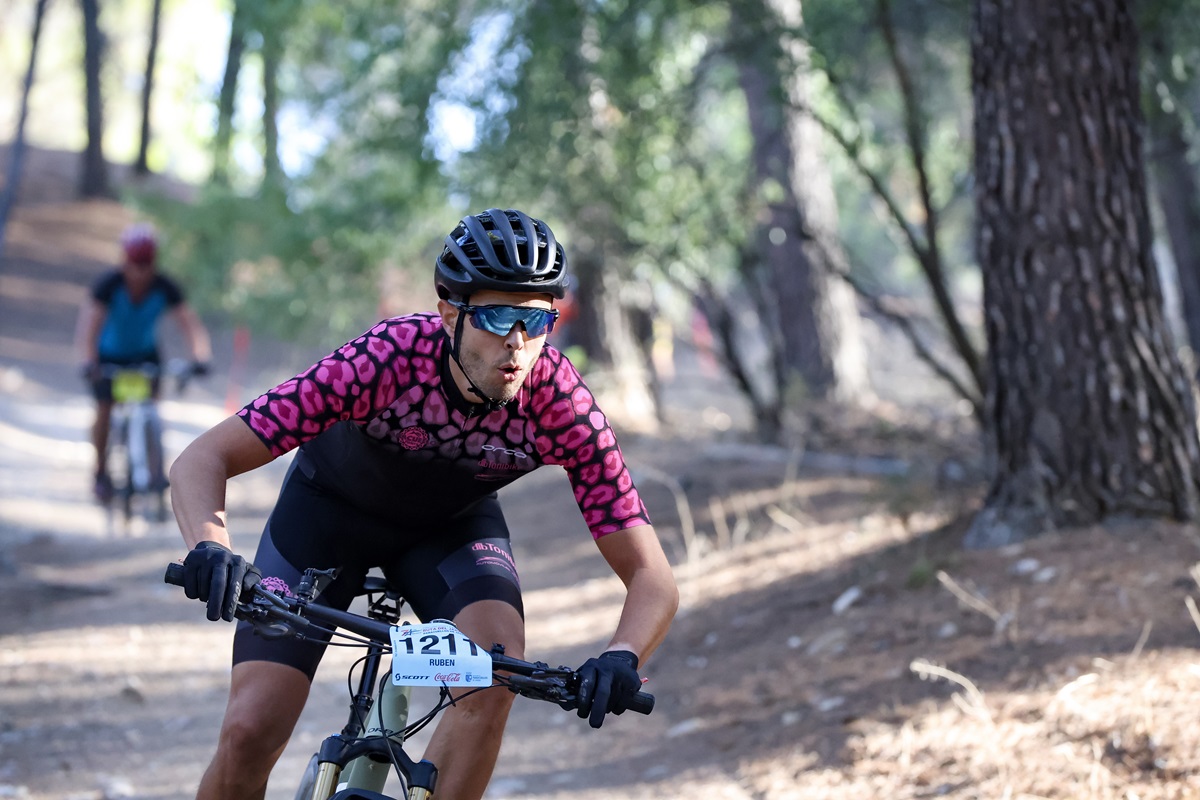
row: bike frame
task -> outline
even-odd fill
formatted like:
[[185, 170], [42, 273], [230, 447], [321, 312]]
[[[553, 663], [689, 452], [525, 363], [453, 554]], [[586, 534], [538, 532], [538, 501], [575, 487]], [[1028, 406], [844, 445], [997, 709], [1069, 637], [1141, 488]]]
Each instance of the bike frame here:
[[[326, 738], [310, 764], [310, 771], [302, 782], [295, 800], [391, 800], [382, 793], [394, 766], [398, 766], [408, 782], [407, 795], [409, 800], [424, 800], [429, 797], [436, 781], [436, 768], [428, 761], [414, 762], [403, 749], [403, 733], [408, 723], [412, 687], [395, 685], [384, 667], [387, 651], [376, 642], [369, 646], [351, 703], [349, 718], [342, 732]], [[382, 578], [368, 577], [363, 592], [368, 598], [368, 619], [385, 625], [397, 623], [402, 602]], [[331, 615], [330, 623], [342, 617], [342, 612], [310, 607], [315, 616]]]
[[[135, 496], [157, 496], [156, 515], [161, 522], [166, 516], [166, 504], [164, 470], [163, 427], [156, 400], [150, 392], [150, 385], [155, 376], [144, 366], [119, 367], [113, 376], [114, 393], [109, 442], [110, 461], [124, 465], [124, 470], [114, 470], [114, 495], [120, 499], [125, 521], [129, 522], [133, 515]], [[139, 373], [138, 380], [131, 381], [133, 388], [122, 392], [117, 386], [125, 372]]]

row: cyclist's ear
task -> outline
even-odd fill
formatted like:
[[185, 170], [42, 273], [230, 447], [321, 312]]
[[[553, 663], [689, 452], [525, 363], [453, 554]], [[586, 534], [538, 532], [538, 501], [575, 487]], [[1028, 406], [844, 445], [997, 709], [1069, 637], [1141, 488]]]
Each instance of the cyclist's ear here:
[[460, 311], [444, 299], [439, 299], [437, 306], [442, 322], [445, 331], [449, 336], [453, 336], [458, 317]]

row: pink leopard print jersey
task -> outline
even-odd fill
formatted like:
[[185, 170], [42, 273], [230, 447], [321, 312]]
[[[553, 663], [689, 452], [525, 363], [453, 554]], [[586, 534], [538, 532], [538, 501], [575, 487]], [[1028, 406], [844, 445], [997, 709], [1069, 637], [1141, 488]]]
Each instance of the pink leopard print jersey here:
[[575, 367], [559, 352], [547, 344], [516, 397], [500, 409], [483, 414], [483, 405], [467, 402], [448, 375], [449, 358], [440, 317], [431, 313], [386, 319], [297, 376], [262, 394], [238, 413], [276, 457], [300, 446], [296, 465], [311, 478], [365, 510], [405, 523], [431, 523], [452, 515], [544, 464], [560, 465], [566, 470], [585, 521], [594, 537], [650, 522], [647, 511], [634, 485], [611, 427]]

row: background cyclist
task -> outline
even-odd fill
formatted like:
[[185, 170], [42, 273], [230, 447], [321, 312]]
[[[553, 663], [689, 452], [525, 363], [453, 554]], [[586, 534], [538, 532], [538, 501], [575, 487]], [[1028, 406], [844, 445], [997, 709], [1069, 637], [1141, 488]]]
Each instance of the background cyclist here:
[[89, 381], [97, 405], [91, 439], [96, 452], [94, 492], [97, 501], [106, 502], [112, 497], [112, 484], [107, 471], [106, 455], [113, 401], [111, 377], [104, 374], [105, 366], [160, 362], [158, 323], [163, 314], [169, 314], [179, 326], [194, 362], [196, 374], [204, 373], [211, 358], [210, 340], [206, 328], [185, 300], [182, 290], [173, 280], [159, 273], [157, 266], [158, 241], [154, 229], [146, 224], [135, 224], [126, 229], [121, 240], [123, 259], [122, 267], [105, 272], [97, 281], [82, 306], [77, 324], [76, 343], [85, 379]]
[[[295, 585], [303, 567], [339, 568], [338, 578], [322, 594], [323, 603], [346, 608], [370, 567], [382, 567], [421, 619], [451, 618], [473, 641], [503, 643], [515, 658], [524, 656], [524, 622], [519, 580], [496, 490], [545, 463], [563, 466], [598, 549], [628, 590], [619, 620], [605, 648], [584, 664], [581, 715], [599, 728], [607, 713], [621, 713], [641, 685], [637, 669], [663, 640], [678, 605], [678, 592], [669, 565], [606, 419], [572, 363], [545, 342], [568, 284], [566, 255], [546, 223], [514, 210], [493, 209], [461, 219], [434, 265], [439, 311], [387, 319], [197, 438], [176, 460], [171, 470], [173, 507], [189, 551], [184, 561], [186, 594], [208, 602], [207, 618], [230, 620], [242, 585], [265, 574]], [[262, 798], [272, 766], [282, 752], [303, 707], [325, 645], [257, 638], [243, 622], [235, 633], [231, 692], [216, 753], [200, 784], [199, 798]], [[438, 800], [481, 798], [492, 774], [512, 697], [507, 690], [474, 694], [444, 712], [424, 756], [439, 766]], [[225, 511], [225, 480], [299, 447], [252, 564], [232, 552]]]

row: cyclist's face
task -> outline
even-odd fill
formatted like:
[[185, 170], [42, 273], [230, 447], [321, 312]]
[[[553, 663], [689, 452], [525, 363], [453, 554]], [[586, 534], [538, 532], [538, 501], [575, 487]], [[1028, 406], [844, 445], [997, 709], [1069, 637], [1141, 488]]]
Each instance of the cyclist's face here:
[[128, 286], [135, 291], [144, 289], [150, 285], [156, 273], [154, 263], [139, 263], [126, 260], [123, 269], [123, 275]]
[[[547, 336], [530, 337], [519, 322], [504, 336], [475, 328], [469, 319], [463, 319], [460, 358], [462, 366], [475, 384], [492, 400], [508, 401], [516, 395], [543, 348]], [[470, 295], [471, 306], [496, 305], [508, 305], [550, 309], [552, 305], [550, 297], [544, 294], [518, 294], [484, 291]], [[460, 311], [445, 301], [439, 301], [439, 309], [448, 335], [453, 339]], [[452, 361], [452, 369], [465, 398], [475, 399], [468, 383], [460, 379]]]

